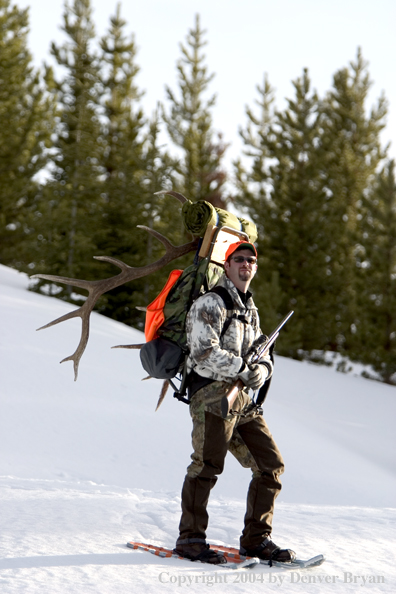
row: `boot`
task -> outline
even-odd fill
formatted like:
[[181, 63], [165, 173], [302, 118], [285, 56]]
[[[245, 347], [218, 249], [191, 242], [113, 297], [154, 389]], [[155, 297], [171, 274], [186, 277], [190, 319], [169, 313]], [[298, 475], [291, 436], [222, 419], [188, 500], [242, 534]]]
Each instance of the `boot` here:
[[227, 562], [223, 554], [210, 549], [210, 546], [204, 540], [198, 539], [184, 539], [186, 540], [176, 542], [176, 548], [172, 551], [183, 557], [195, 561], [200, 561], [204, 563], [215, 564], [221, 564]]
[[263, 560], [269, 561], [269, 565], [272, 566], [272, 562], [273, 560], [286, 563], [295, 561], [296, 557], [296, 553], [289, 549], [282, 549], [273, 542], [268, 535], [267, 538], [258, 546], [251, 548], [247, 547], [246, 549], [242, 547], [240, 549], [240, 554], [246, 556], [257, 557]]

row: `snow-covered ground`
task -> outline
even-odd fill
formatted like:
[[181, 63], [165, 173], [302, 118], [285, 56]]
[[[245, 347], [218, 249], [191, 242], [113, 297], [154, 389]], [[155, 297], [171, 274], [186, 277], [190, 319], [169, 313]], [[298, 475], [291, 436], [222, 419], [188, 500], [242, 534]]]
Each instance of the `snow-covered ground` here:
[[[80, 333], [80, 320], [72, 320], [38, 333], [34, 330], [73, 308], [66, 303], [27, 291], [28, 277], [0, 265], [0, 344], [1, 354], [0, 441], [0, 593], [80, 594], [151, 593], [177, 591], [248, 592], [276, 591], [310, 593], [363, 591], [392, 593], [396, 590], [395, 545], [396, 487], [395, 436], [396, 388], [322, 367], [278, 357], [272, 387], [265, 406], [265, 415], [285, 459], [286, 469], [275, 515], [273, 539], [280, 545], [294, 548], [301, 558], [323, 552], [328, 560], [321, 567], [297, 572], [263, 567], [237, 572], [171, 559], [161, 560], [149, 554], [130, 550], [125, 545], [128, 540], [139, 540], [172, 547], [177, 536], [180, 507], [180, 491], [190, 453], [190, 421], [187, 407], [168, 395], [158, 412], [154, 412], [161, 383], [154, 380], [140, 383], [144, 375], [137, 352], [109, 347], [143, 341], [140, 332], [93, 313], [90, 341], [81, 362], [78, 382], [73, 381], [72, 363], [58, 363], [76, 349]], [[244, 515], [244, 501], [250, 477], [231, 457], [211, 496], [209, 541], [237, 546]]]

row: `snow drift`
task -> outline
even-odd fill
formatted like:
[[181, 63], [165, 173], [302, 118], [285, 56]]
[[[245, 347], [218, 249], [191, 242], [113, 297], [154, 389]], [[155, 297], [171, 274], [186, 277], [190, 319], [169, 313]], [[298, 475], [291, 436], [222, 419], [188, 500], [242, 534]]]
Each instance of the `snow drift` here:
[[[328, 559], [325, 565], [307, 573], [261, 568], [251, 572], [248, 585], [228, 572], [227, 582], [221, 572], [178, 560], [161, 560], [125, 548], [127, 540], [141, 540], [171, 547], [177, 535], [180, 504], [179, 494], [190, 453], [190, 422], [187, 405], [176, 402], [169, 393], [158, 412], [154, 412], [161, 382], [152, 380], [141, 383], [144, 374], [136, 351], [109, 348], [114, 345], [142, 342], [142, 333], [94, 313], [92, 317], [91, 336], [80, 366], [78, 382], [73, 381], [72, 363], [58, 363], [76, 349], [80, 333], [80, 320], [72, 320], [38, 333], [34, 330], [73, 308], [69, 304], [27, 291], [27, 276], [0, 266], [1, 363], [0, 468], [1, 517], [0, 522], [0, 593], [18, 592], [156, 592], [180, 586], [195, 592], [209, 586], [220, 593], [230, 583], [235, 592], [271, 590], [322, 592], [350, 592], [363, 586], [373, 592], [394, 591], [394, 528], [396, 484], [395, 435], [396, 389], [392, 387], [322, 367], [277, 357], [273, 383], [265, 405], [265, 417], [285, 458], [286, 470], [276, 509], [273, 538], [280, 545], [293, 547], [301, 557], [322, 552]], [[243, 521], [245, 496], [250, 477], [230, 456], [211, 498], [209, 540], [236, 546]], [[187, 574], [195, 579], [182, 581]]]

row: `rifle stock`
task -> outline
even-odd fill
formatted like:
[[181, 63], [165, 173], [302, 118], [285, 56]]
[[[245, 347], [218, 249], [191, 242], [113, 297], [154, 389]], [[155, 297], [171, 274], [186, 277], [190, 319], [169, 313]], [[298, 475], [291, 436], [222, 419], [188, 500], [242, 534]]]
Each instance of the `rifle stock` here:
[[226, 418], [230, 411], [240, 390], [242, 390], [244, 386], [243, 382], [239, 379], [236, 383], [231, 389], [226, 396], [222, 397], [221, 406], [222, 418]]
[[[238, 379], [236, 383], [226, 395], [222, 399], [221, 403], [221, 407], [222, 417], [225, 419], [230, 412], [240, 390], [242, 390], [244, 386], [242, 380]], [[270, 335], [267, 340], [263, 345], [253, 362], [258, 362], [265, 352], [269, 350], [272, 345], [276, 340], [278, 338], [280, 329], [282, 328], [291, 316], [293, 315], [294, 311], [290, 311], [288, 314], [277, 327]]]

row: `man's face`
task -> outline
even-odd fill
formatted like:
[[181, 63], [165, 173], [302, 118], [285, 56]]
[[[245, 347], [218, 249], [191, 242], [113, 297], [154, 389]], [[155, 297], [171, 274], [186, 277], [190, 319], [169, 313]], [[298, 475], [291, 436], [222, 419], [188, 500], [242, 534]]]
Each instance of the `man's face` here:
[[250, 249], [242, 249], [233, 253], [228, 262], [225, 262], [225, 270], [227, 275], [237, 288], [245, 293], [257, 270], [257, 263], [252, 263], [257, 259]]

